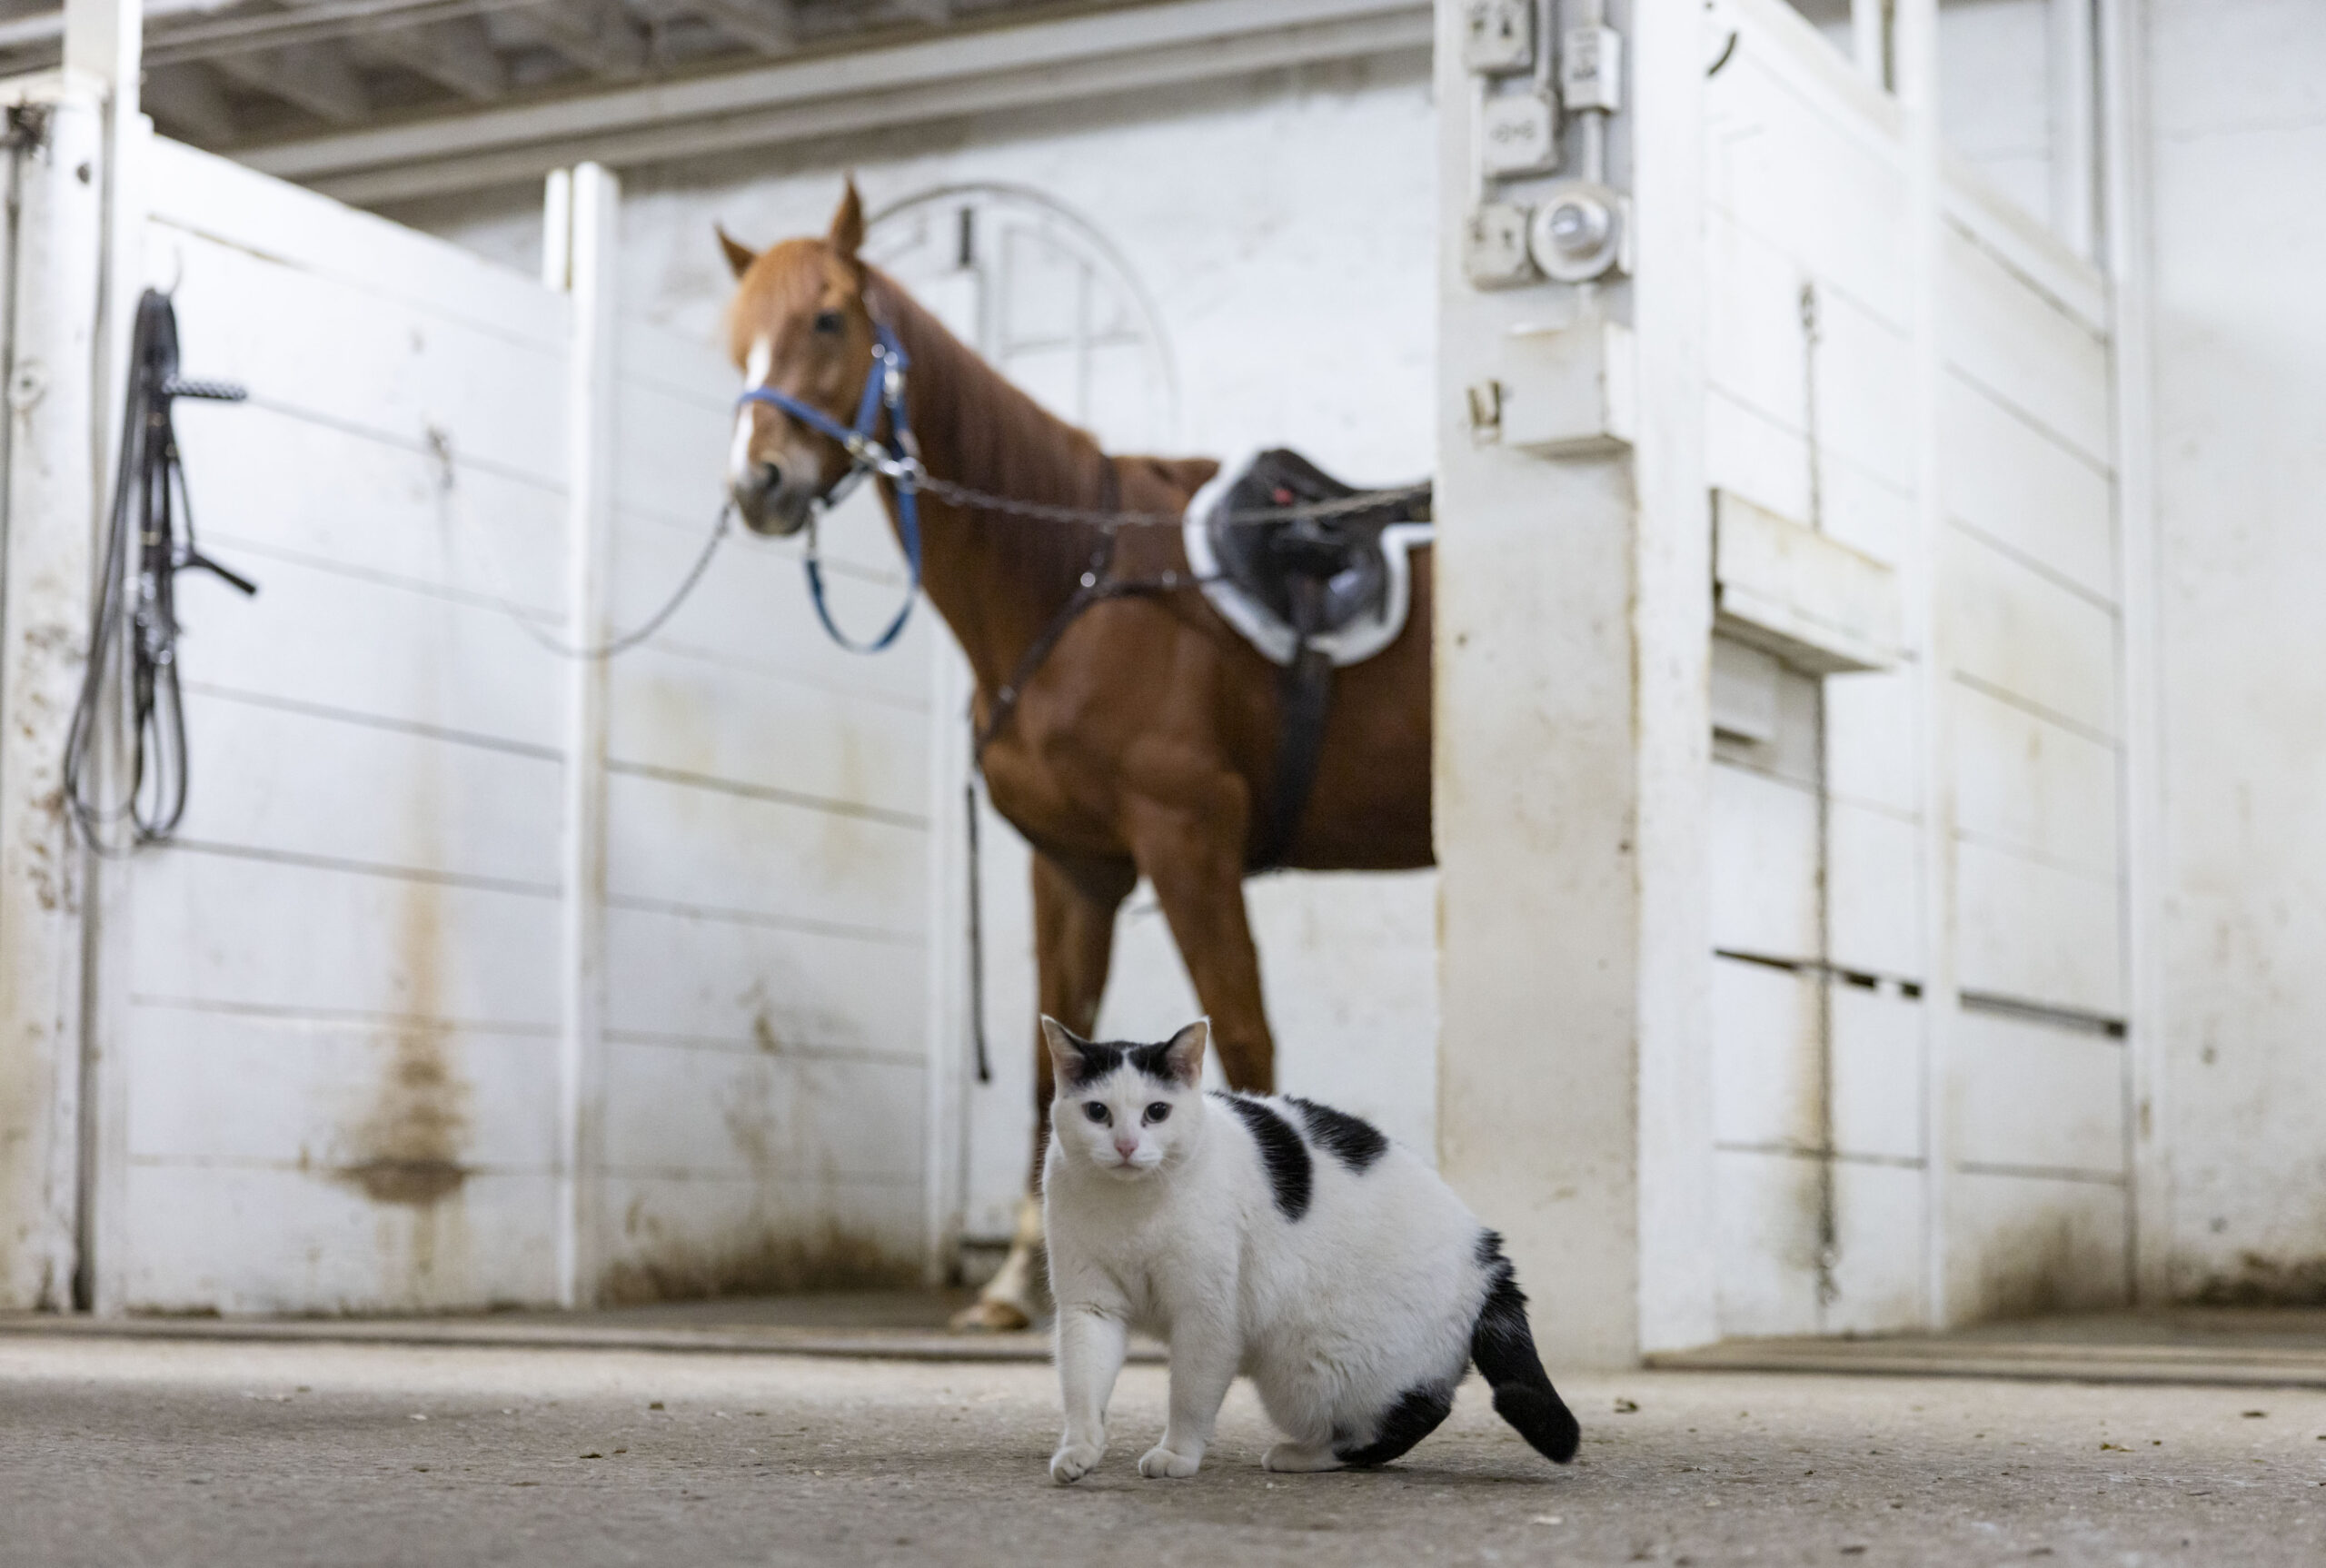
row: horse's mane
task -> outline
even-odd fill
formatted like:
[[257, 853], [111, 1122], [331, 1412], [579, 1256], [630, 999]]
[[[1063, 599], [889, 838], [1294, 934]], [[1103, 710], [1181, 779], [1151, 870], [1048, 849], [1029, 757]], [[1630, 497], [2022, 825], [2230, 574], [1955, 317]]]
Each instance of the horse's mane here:
[[[913, 400], [926, 444], [949, 452], [959, 471], [936, 476], [1011, 499], [1107, 510], [1122, 504], [1115, 465], [1093, 436], [1049, 412], [955, 336], [893, 279], [868, 267], [867, 305], [896, 332], [911, 361], [909, 374], [921, 394]], [[1059, 600], [1071, 594], [1104, 541], [1099, 531], [1088, 525], [1050, 522], [988, 510], [972, 513], [969, 524], [989, 538], [999, 565], [1015, 581]]]

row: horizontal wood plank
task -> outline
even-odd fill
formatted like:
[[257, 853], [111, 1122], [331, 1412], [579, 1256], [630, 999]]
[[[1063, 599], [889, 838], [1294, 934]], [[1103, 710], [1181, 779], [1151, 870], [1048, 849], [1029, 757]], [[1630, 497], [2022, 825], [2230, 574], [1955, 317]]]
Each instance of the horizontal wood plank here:
[[1957, 845], [1958, 976], [1963, 988], [2110, 1018], [2122, 1018], [2125, 1009], [2119, 883], [2114, 878], [2073, 872], [1971, 840]]
[[[336, 202], [301, 186], [259, 174], [238, 162], [156, 136], [139, 184], [155, 224], [215, 239], [281, 264], [339, 280], [363, 290], [533, 344], [559, 348], [569, 339], [571, 313], [568, 297], [464, 247]], [[147, 253], [157, 283], [167, 284], [173, 252], [166, 241]]]
[[492, 879], [553, 889], [559, 883], [562, 764], [558, 760], [194, 692], [184, 697], [192, 785], [182, 836], [211, 845]]
[[509, 611], [494, 604], [457, 602], [400, 584], [364, 580], [297, 562], [278, 560], [263, 568], [261, 594], [250, 600], [204, 574], [188, 574], [179, 581], [180, 666], [186, 682], [395, 724], [427, 727], [555, 754], [563, 745], [563, 661], [529, 639]]
[[453, 453], [552, 487], [564, 482], [565, 354], [559, 345], [523, 341], [219, 241], [156, 232], [148, 243], [183, 270], [175, 297], [186, 372], [193, 376], [241, 382], [257, 403], [425, 450], [432, 433]]
[[373, 1021], [258, 1017], [145, 1003], [129, 1008], [124, 1031], [128, 1151], [133, 1160], [274, 1166], [361, 1189], [364, 1169], [383, 1162], [442, 1161], [468, 1172], [551, 1172], [556, 1161], [555, 1097], [557, 1042], [547, 1030], [523, 1034]]
[[558, 907], [551, 897], [168, 847], [140, 857], [134, 874], [127, 981], [132, 997], [266, 1012], [435, 1019], [499, 1027], [555, 1027], [560, 1021]]
[[617, 906], [607, 912], [607, 1027], [611, 1037], [684, 1041], [737, 1051], [859, 1055], [893, 1061], [918, 1060], [925, 1055], [925, 950], [919, 942], [885, 941]]
[[2107, 738], [2122, 734], [2115, 615], [1983, 540], [1950, 529], [1945, 542], [1946, 611], [1950, 618], [1956, 670], [1981, 686]]
[[1982, 839], [2096, 876], [2112, 877], [2122, 864], [2120, 823], [2120, 757], [2114, 749], [1972, 687], [1955, 686], [1950, 697], [1954, 708], [1954, 773], [1957, 829]]
[[562, 488], [509, 475], [453, 456], [449, 466], [419, 442], [393, 442], [267, 405], [179, 403], [174, 417], [204, 542], [262, 581], [264, 562], [235, 556], [254, 550], [463, 596], [508, 602], [561, 618], [564, 612], [567, 509]]
[[[470, 1176], [451, 1197], [425, 1206], [375, 1202], [359, 1186], [277, 1166], [202, 1166], [132, 1161], [128, 1167], [120, 1208], [124, 1308], [133, 1312], [313, 1315], [469, 1310], [553, 1304], [556, 1298], [554, 1241], [557, 1187], [548, 1175], [486, 1173]], [[218, 1245], [221, 1231], [235, 1234], [236, 1246]]]
[[1955, 1160], [1992, 1166], [2073, 1170], [2122, 1177], [2126, 1173], [2124, 1104], [2127, 1056], [2122, 1041], [2093, 1032], [2064, 1029], [1983, 1012], [1965, 1011], [1953, 1022], [1949, 1050], [1953, 1105], [1948, 1119]]
[[927, 923], [927, 829], [616, 772], [608, 779], [607, 888], [615, 900], [849, 927], [907, 936], [919, 935]]
[[925, 1066], [699, 1050], [664, 1045], [614, 1041], [606, 1047], [605, 1170], [630, 1179], [680, 1176], [750, 1179], [768, 1184], [814, 1177], [844, 1183], [878, 1180], [906, 1183], [919, 1179], [926, 1146]]
[[2113, 605], [2119, 597], [2112, 486], [2105, 471], [1961, 376], [1943, 376], [1940, 391], [1939, 477], [1948, 517], [2041, 564], [2100, 600]]
[[1950, 227], [1944, 233], [1941, 275], [1942, 350], [1948, 365], [2008, 405], [2030, 417], [2091, 462], [2104, 468], [2112, 462], [2107, 342], [2003, 265], [1997, 258]]

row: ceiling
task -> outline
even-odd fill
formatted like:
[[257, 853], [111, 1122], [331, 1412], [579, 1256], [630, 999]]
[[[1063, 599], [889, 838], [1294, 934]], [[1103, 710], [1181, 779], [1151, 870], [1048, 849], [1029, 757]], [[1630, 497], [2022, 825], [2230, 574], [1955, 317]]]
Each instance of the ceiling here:
[[[1130, 0], [1096, 0], [1062, 7], [1053, 0], [147, 0], [144, 105], [164, 134], [212, 149], [234, 149], [603, 88], [685, 78], [750, 63], [917, 39], [1058, 14], [1120, 8]], [[62, 18], [54, 0], [0, 0], [0, 76], [55, 64]]]

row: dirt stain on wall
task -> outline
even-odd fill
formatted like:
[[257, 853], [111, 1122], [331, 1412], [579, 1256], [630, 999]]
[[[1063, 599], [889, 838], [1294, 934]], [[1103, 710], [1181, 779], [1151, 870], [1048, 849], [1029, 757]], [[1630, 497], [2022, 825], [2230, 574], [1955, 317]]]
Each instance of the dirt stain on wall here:
[[667, 1188], [659, 1200], [641, 1194], [625, 1214], [619, 1256], [601, 1273], [600, 1299], [611, 1305], [725, 1296], [915, 1285], [923, 1267], [917, 1250], [830, 1217], [833, 1197], [824, 1178], [803, 1167], [795, 1154], [808, 1146], [806, 1121], [815, 1110], [804, 1094], [800, 1064], [780, 1059], [781, 1043], [764, 1007], [756, 1013], [754, 1034], [760, 1052], [740, 1059], [721, 1097], [720, 1113], [731, 1146], [745, 1166], [754, 1195], [745, 1214], [708, 1226], [688, 1221], [684, 1191]]
[[456, 1076], [448, 1059], [442, 1029], [416, 1021], [395, 1034], [370, 1111], [354, 1130], [358, 1157], [334, 1173], [376, 1203], [422, 1206], [435, 1205], [460, 1190], [469, 1173], [459, 1158], [468, 1133], [468, 1086]]
[[2075, 1216], [2061, 1214], [2033, 1216], [2000, 1230], [1986, 1243], [1977, 1258], [1966, 1321], [2010, 1320], [2123, 1305], [2130, 1297], [2122, 1245], [2103, 1228], [2080, 1223]]
[[2281, 1258], [2250, 1250], [2240, 1253], [2235, 1269], [2217, 1270], [2202, 1276], [2187, 1295], [2200, 1305], [2249, 1307], [2261, 1306], [2326, 1306], [2326, 1256]]
[[423, 1308], [460, 1298], [465, 1292], [467, 1229], [460, 1196], [472, 1170], [462, 1159], [472, 1132], [471, 1087], [460, 1073], [451, 1028], [442, 1017], [442, 888], [415, 880], [400, 888], [390, 958], [396, 965], [396, 1020], [374, 1038], [383, 1049], [379, 1073], [343, 1134], [348, 1156], [326, 1171], [329, 1178], [355, 1188], [375, 1206], [383, 1289], [388, 1299]]
[[678, 1235], [651, 1218], [638, 1227], [645, 1233], [631, 1255], [609, 1264], [601, 1279], [601, 1300], [611, 1306], [735, 1295], [792, 1294], [812, 1291], [910, 1286], [919, 1283], [919, 1263], [899, 1258], [881, 1242], [831, 1223], [796, 1233], [781, 1227], [770, 1216], [720, 1236], [700, 1237]]

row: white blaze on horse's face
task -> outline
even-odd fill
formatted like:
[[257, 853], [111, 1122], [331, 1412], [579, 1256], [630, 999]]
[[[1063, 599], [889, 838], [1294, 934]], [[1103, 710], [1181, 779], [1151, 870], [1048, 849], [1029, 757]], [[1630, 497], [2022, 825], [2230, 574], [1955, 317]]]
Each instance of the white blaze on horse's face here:
[[[795, 533], [808, 522], [814, 496], [820, 488], [822, 456], [807, 432], [776, 408], [760, 402], [741, 402], [738, 407], [729, 461], [730, 494], [745, 524], [756, 532], [781, 537]], [[746, 356], [742, 390], [747, 393], [766, 387], [773, 365], [774, 345], [768, 335], [755, 337]]]
[[[753, 402], [741, 402], [738, 407], [728, 470], [731, 488], [740, 490], [747, 483], [753, 462], [751, 450], [759, 421], [758, 411], [762, 405]], [[772, 362], [773, 346], [770, 338], [762, 335], [754, 340], [748, 354], [741, 390], [747, 394], [762, 388]]]

